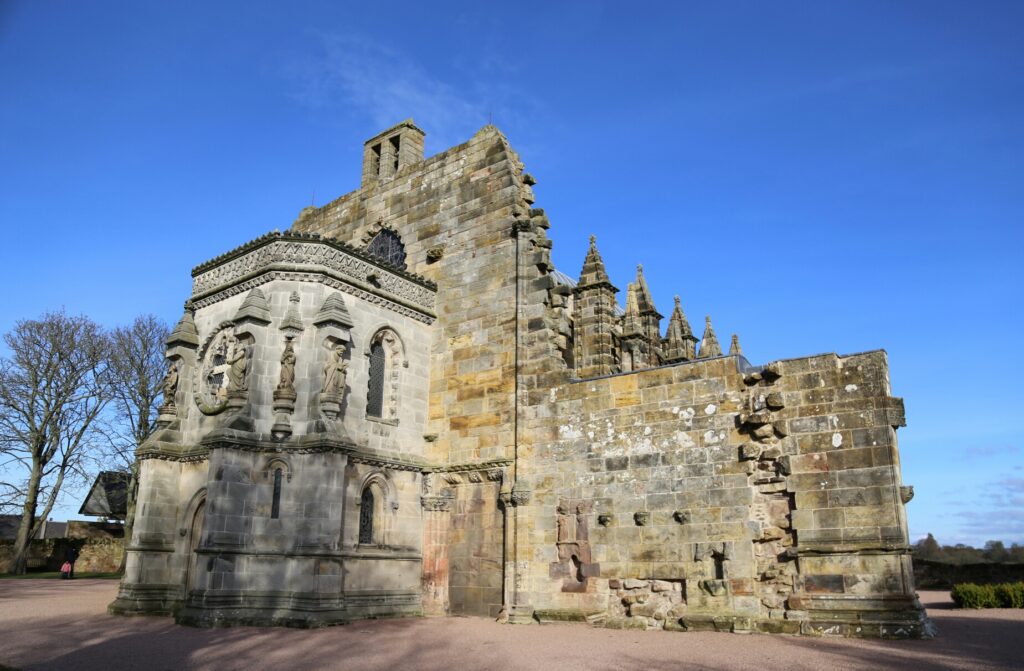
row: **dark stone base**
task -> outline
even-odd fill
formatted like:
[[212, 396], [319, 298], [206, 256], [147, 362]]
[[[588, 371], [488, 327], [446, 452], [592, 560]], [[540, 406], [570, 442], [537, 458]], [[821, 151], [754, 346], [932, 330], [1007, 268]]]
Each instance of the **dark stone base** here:
[[198, 627], [261, 626], [279, 626], [299, 628], [315, 628], [345, 624], [355, 620], [399, 617], [422, 616], [422, 608], [419, 594], [375, 595], [371, 600], [364, 597], [326, 597], [304, 594], [192, 593], [184, 606], [175, 612], [175, 621], [182, 625]]
[[125, 616], [142, 615], [167, 616], [171, 615], [181, 607], [182, 599], [179, 589], [162, 585], [133, 585], [131, 586], [122, 586], [116, 599], [107, 608], [108, 614]]

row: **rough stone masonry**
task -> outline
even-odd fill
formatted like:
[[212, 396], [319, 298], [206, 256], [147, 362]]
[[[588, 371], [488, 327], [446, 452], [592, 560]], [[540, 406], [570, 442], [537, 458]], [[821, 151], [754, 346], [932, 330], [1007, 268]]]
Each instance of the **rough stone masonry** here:
[[593, 237], [577, 281], [552, 266], [548, 217], [534, 204], [533, 179], [498, 128], [486, 126], [465, 143], [425, 160], [422, 131], [409, 119], [365, 142], [361, 188], [319, 208], [306, 207], [287, 232], [267, 234], [193, 269], [193, 292], [170, 339], [159, 431], [137, 451], [142, 464], [135, 535], [114, 613], [165, 613], [194, 625], [269, 624], [317, 626], [368, 617], [422, 614], [492, 616], [514, 623], [573, 619], [607, 627], [907, 637], [928, 636], [929, 625], [914, 590], [904, 506], [913, 492], [901, 482], [895, 429], [904, 424], [902, 400], [891, 395], [885, 351], [821, 355], [750, 365], [735, 338], [724, 355], [709, 318], [698, 342], [677, 298], [665, 331], [640, 266], [621, 307]]

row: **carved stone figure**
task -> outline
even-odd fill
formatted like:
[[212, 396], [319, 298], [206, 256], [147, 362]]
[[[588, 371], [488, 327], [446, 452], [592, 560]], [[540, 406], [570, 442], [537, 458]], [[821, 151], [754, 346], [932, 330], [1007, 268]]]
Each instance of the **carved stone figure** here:
[[169, 366], [163, 382], [164, 406], [174, 406], [179, 379], [179, 364], [173, 360]]
[[249, 363], [249, 349], [247, 345], [237, 338], [231, 338], [225, 362], [229, 365], [227, 373], [228, 381], [228, 392], [242, 392], [247, 390], [247, 379]]
[[337, 344], [333, 349], [327, 362], [324, 367], [324, 383], [322, 389], [322, 393], [328, 395], [341, 395], [344, 391], [347, 373], [348, 364], [343, 358], [345, 350], [343, 344]]
[[287, 338], [284, 350], [281, 359], [281, 366], [278, 386], [277, 390], [295, 393], [295, 371], [296, 357], [293, 345], [293, 338]]

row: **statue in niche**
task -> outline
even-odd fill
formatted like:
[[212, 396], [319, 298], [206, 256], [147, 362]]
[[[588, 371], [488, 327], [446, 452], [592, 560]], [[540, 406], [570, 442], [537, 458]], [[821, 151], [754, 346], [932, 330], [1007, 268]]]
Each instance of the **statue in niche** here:
[[325, 395], [340, 396], [344, 391], [347, 373], [348, 364], [343, 358], [345, 351], [344, 345], [339, 343], [335, 345], [324, 367], [324, 381], [322, 392]]
[[280, 391], [295, 393], [295, 372], [296, 356], [293, 345], [293, 338], [288, 337], [285, 346], [281, 359], [281, 367], [279, 381], [277, 388]]
[[243, 392], [247, 390], [247, 377], [249, 365], [249, 349], [247, 345], [236, 337], [232, 337], [228, 346], [225, 361], [229, 366], [227, 373], [228, 381], [228, 392]]
[[164, 406], [174, 406], [179, 379], [179, 365], [175, 360], [169, 363], [167, 372], [163, 381]]

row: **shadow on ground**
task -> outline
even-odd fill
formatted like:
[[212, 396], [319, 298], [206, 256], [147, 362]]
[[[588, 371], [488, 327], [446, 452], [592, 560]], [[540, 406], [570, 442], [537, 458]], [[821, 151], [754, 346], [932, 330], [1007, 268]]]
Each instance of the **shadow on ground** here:
[[724, 634], [709, 632], [676, 633], [605, 630], [579, 625], [509, 626], [478, 618], [453, 618], [364, 621], [344, 626], [313, 630], [249, 627], [222, 629], [197, 629], [177, 626], [168, 618], [107, 616], [103, 610], [116, 591], [116, 584], [98, 580], [69, 583], [57, 581], [11, 581], [0, 586], [0, 662], [21, 669], [102, 670], [141, 669], [152, 671], [191, 669], [226, 671], [268, 669], [422, 669], [426, 671], [576, 669], [591, 671], [631, 669], [807, 669], [856, 668], [970, 669], [1021, 668], [1018, 642], [1024, 633], [1021, 611], [966, 611], [933, 609], [942, 637], [929, 641], [880, 641]]

